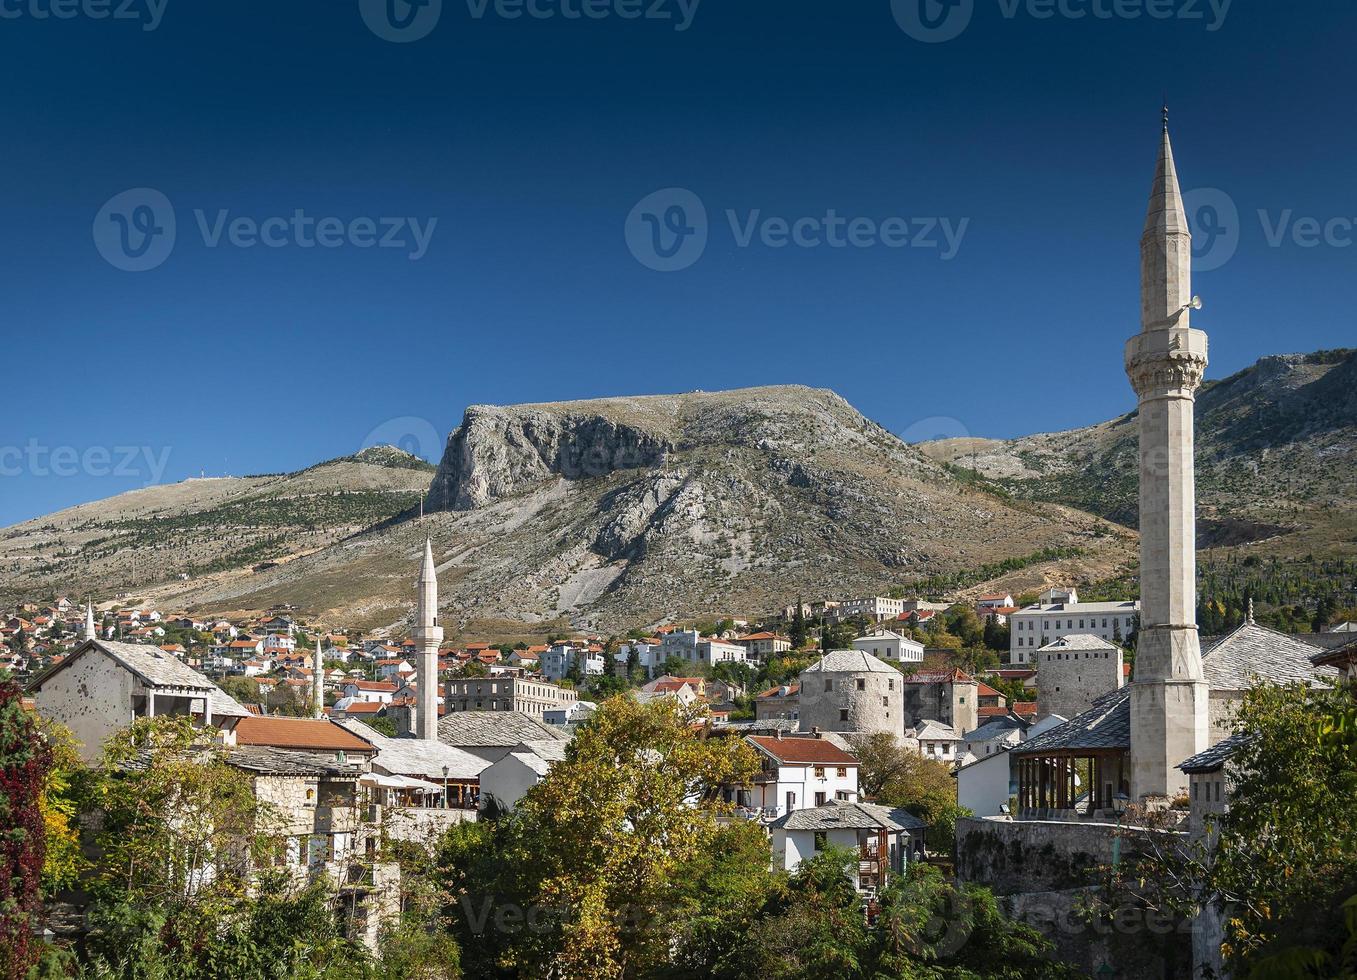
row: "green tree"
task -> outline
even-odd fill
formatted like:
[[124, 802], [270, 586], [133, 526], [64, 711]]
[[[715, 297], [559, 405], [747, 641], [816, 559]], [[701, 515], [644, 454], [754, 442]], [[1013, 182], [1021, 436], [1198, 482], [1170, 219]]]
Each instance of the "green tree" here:
[[809, 630], [804, 610], [804, 602], [802, 597], [798, 596], [789, 636], [791, 644], [793, 650], [800, 650], [805, 646], [809, 636]]

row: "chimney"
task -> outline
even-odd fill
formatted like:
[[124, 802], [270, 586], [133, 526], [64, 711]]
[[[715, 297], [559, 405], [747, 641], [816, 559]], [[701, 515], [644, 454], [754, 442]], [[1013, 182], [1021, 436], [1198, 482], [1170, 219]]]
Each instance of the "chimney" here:
[[783, 737], [782, 731], [780, 727], [774, 729], [774, 737], [776, 741], [781, 741]]
[[822, 735], [820, 728], [817, 726], [812, 726], [811, 731], [812, 737], [819, 739]]

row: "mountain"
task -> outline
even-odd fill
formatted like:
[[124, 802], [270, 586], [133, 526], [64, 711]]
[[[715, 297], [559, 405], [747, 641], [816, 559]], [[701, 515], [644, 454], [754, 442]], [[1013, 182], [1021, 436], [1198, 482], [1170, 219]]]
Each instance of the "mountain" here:
[[[382, 473], [391, 495], [388, 508], [370, 509], [367, 528], [313, 514], [314, 531], [289, 522], [286, 558], [265, 569], [238, 534], [212, 548], [213, 561], [224, 567], [183, 583], [172, 580], [186, 545], [171, 534], [134, 540], [142, 580], [158, 577], [158, 602], [217, 611], [253, 610], [288, 601], [325, 624], [400, 628], [409, 615], [419, 552], [426, 534], [434, 539], [445, 627], [479, 635], [521, 635], [571, 625], [613, 630], [678, 618], [761, 614], [795, 600], [856, 593], [875, 594], [916, 583], [974, 588], [1001, 574], [1016, 586], [1108, 575], [1132, 557], [1135, 536], [1109, 522], [1062, 506], [1014, 500], [968, 484], [863, 416], [833, 392], [792, 386], [508, 407], [472, 406], [450, 439], [434, 474], [342, 460], [202, 503], [180, 502], [176, 520], [159, 522], [166, 533], [230, 506], [242, 527], [274, 526], [252, 515], [294, 510], [310, 479], [312, 496], [331, 483], [333, 466]], [[42, 583], [76, 593], [75, 576], [63, 577], [61, 563], [36, 537], [44, 524], [69, 529], [91, 519], [75, 509], [0, 533], [0, 567], [22, 541], [47, 564]], [[138, 534], [155, 535], [147, 512], [203, 480], [102, 501], [96, 537], [131, 520]], [[418, 476], [428, 490], [422, 518], [411, 505]]]
[[[1268, 356], [1230, 377], [1205, 383], [1197, 395], [1196, 454], [1199, 547], [1210, 549], [1255, 543], [1265, 555], [1351, 554], [1357, 541], [1357, 350]], [[1130, 527], [1137, 523], [1138, 432], [1135, 413], [1085, 428], [1008, 440], [950, 439], [918, 445], [923, 454], [965, 476], [978, 475], [984, 484], [1024, 499], [1060, 503], [1094, 513]]]
[[293, 560], [297, 555], [325, 547], [418, 506], [434, 467], [394, 447], [380, 446], [289, 474], [195, 479], [144, 488], [86, 504], [0, 530], [0, 600], [60, 592], [80, 597], [88, 593], [106, 599], [133, 592], [149, 595], [192, 591], [204, 582], [249, 576], [254, 567]]

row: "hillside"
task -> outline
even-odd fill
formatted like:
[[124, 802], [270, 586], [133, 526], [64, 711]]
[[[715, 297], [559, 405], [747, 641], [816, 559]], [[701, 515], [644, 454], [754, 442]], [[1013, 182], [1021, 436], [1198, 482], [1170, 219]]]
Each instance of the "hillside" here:
[[[763, 613], [794, 598], [877, 591], [1010, 558], [1014, 585], [1109, 574], [1132, 556], [1135, 536], [1098, 518], [1060, 506], [1014, 501], [970, 486], [866, 418], [833, 392], [798, 387], [468, 409], [431, 481], [427, 472], [340, 461], [258, 485], [237, 480], [231, 490], [206, 493], [198, 481], [133, 494], [78, 508], [0, 533], [0, 564], [23, 548], [43, 575], [21, 577], [76, 593], [83, 557], [54, 558], [52, 544], [60, 537], [64, 548], [92, 545], [68, 537], [78, 527], [93, 540], [117, 528], [136, 552], [143, 583], [155, 576], [160, 601], [216, 610], [251, 610], [286, 601], [330, 624], [403, 628], [413, 599], [412, 580], [425, 534], [436, 542], [445, 625], [453, 631], [514, 635], [572, 623], [611, 630], [678, 617]], [[255, 536], [236, 535], [192, 557], [222, 568], [185, 583], [173, 580], [187, 550], [181, 527], [199, 528], [225, 509]], [[356, 467], [370, 479], [381, 473], [390, 506], [374, 507], [373, 487], [351, 502], [369, 509], [331, 514], [355, 489], [334, 490], [331, 479]], [[292, 560], [252, 572], [262, 555], [245, 550], [268, 536], [275, 515], [288, 528], [283, 544]], [[428, 487], [425, 515], [412, 515], [417, 477]], [[962, 574], [961, 585], [982, 585], [977, 576]]]
[[[1351, 554], [1357, 541], [1357, 350], [1269, 356], [1228, 378], [1206, 382], [1197, 397], [1196, 433], [1199, 546], [1207, 550], [1254, 543], [1263, 555]], [[936, 461], [976, 473], [992, 487], [1029, 500], [1063, 503], [1133, 527], [1137, 520], [1137, 420], [1135, 413], [1085, 428], [1008, 440], [952, 439], [919, 445], [919, 450]]]
[[217, 578], [249, 575], [252, 568], [319, 549], [418, 506], [433, 468], [418, 458], [391, 447], [376, 447], [291, 474], [196, 479], [141, 489], [86, 504], [0, 530], [0, 600], [56, 592], [112, 598], [129, 592], [165, 594], [191, 593]]

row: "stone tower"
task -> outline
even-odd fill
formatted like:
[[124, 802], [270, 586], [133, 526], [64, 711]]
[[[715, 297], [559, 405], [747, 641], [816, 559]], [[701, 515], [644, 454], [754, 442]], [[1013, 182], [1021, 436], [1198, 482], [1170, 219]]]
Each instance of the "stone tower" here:
[[798, 717], [801, 732], [816, 728], [823, 731], [869, 733], [887, 732], [899, 736], [903, 730], [903, 680], [899, 670], [870, 654], [857, 650], [839, 650], [830, 652], [801, 672]]
[[1125, 344], [1125, 368], [1139, 401], [1140, 624], [1131, 700], [1132, 796], [1174, 795], [1186, 786], [1186, 779], [1175, 766], [1208, 746], [1208, 688], [1204, 679], [1195, 614], [1194, 398], [1207, 364], [1207, 335], [1191, 327], [1191, 240], [1175, 168], [1165, 112], [1160, 151], [1141, 244], [1142, 330]]
[[422, 739], [437, 740], [438, 717], [438, 651], [444, 635], [442, 627], [438, 623], [438, 606], [437, 583], [431, 540], [426, 539], [423, 562], [418, 582], [418, 595], [415, 627], [413, 635], [418, 651], [418, 696], [416, 710], [416, 736]]

